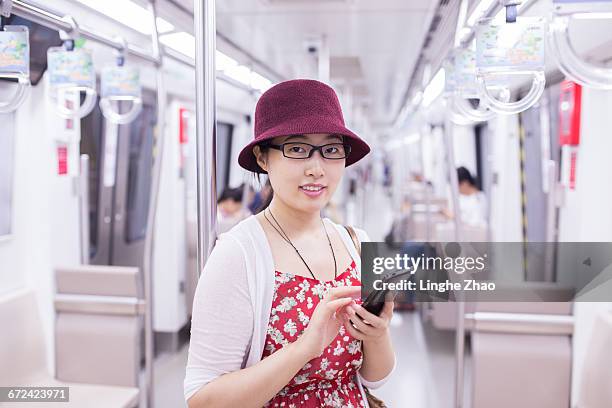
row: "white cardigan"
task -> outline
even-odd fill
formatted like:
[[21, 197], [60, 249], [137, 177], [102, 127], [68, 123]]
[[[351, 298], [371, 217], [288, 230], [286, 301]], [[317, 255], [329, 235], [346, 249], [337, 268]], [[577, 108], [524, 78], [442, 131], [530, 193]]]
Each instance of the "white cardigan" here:
[[[258, 220], [252, 215], [239, 223], [229, 231], [220, 235], [199, 279], [194, 299], [189, 352], [184, 383], [184, 393], [186, 401], [204, 385], [224, 374], [254, 365], [261, 360], [271, 311], [274, 288], [275, 270], [272, 252], [264, 231]], [[350, 236], [343, 226], [325, 218], [326, 224], [335, 226], [360, 272], [361, 261]], [[389, 376], [377, 382], [369, 382], [358, 374], [358, 383], [363, 394], [362, 384], [373, 389], [382, 385]], [[370, 241], [365, 231], [355, 227], [360, 242]]]

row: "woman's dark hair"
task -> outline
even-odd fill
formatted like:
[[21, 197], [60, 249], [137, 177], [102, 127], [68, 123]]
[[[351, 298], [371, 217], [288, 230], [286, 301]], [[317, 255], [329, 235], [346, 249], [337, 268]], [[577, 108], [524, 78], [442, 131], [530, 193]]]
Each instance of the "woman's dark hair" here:
[[236, 188], [232, 188], [226, 187], [222, 192], [217, 201], [217, 203], [221, 203], [223, 201], [230, 199], [236, 202], [242, 202], [243, 196], [243, 191], [244, 186], [242, 185]]
[[[273, 198], [273, 194], [274, 194], [269, 178], [266, 181], [264, 188], [267, 187], [269, 188], [269, 193], [258, 207], [254, 209], [254, 214], [258, 214], [267, 208], [270, 204]], [[263, 152], [269, 149], [269, 144], [271, 144], [271, 141], [266, 141], [259, 144], [261, 151]], [[259, 186], [262, 187], [262, 174], [253, 172], [253, 176], [257, 181]], [[259, 191], [263, 191], [263, 188]]]
[[[273, 198], [274, 192], [270, 183], [269, 178], [266, 182], [266, 186], [270, 187], [269, 188], [269, 193], [268, 195], [261, 204], [261, 205], [256, 208], [255, 210], [255, 214], [257, 214], [261, 212], [267, 208], [270, 204]], [[253, 173], [254, 177], [258, 180], [259, 184], [260, 186], [261, 184], [261, 174], [255, 173]]]
[[477, 185], [476, 184], [475, 180], [471, 174], [468, 169], [463, 166], [462, 166], [458, 168], [457, 167], [457, 171], [458, 183], [460, 184], [463, 182], [467, 182], [471, 185], [475, 187]]

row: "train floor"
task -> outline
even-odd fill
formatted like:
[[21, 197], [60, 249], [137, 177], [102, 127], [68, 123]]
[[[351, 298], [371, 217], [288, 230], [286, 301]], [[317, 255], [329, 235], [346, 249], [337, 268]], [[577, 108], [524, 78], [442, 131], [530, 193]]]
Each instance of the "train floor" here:
[[[434, 408], [449, 408], [453, 406], [455, 367], [455, 356], [454, 351], [455, 339], [454, 332], [436, 330], [427, 323], [423, 323], [418, 312], [396, 312], [391, 323], [391, 331], [396, 352], [397, 362], [396, 371], [385, 385], [372, 393], [384, 400], [389, 407]], [[176, 353], [165, 353], [158, 356], [155, 365], [154, 407], [185, 407], [183, 396], [183, 381], [188, 349], [188, 344], [184, 344]], [[469, 364], [466, 364], [466, 384], [469, 384]]]

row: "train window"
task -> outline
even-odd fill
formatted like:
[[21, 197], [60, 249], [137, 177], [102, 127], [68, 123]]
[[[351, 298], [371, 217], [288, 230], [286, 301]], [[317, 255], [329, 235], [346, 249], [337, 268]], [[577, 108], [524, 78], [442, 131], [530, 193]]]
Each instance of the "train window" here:
[[14, 114], [9, 115], [0, 115], [0, 119], [2, 123], [2, 132], [0, 132], [0, 237], [11, 235], [12, 221], [13, 192], [14, 160]]
[[144, 239], [147, 226], [147, 220], [152, 178], [152, 160], [154, 128], [157, 120], [155, 105], [145, 104], [141, 113], [130, 125], [129, 159], [126, 212], [125, 237], [128, 243]]
[[224, 188], [228, 186], [231, 166], [231, 151], [232, 145], [233, 125], [228, 123], [220, 122], [217, 123], [216, 140], [216, 146], [217, 150], [216, 155], [217, 169], [218, 169], [216, 177], [217, 187], [217, 196], [220, 195]]
[[2, 21], [8, 25], [22, 25], [27, 26], [29, 30], [30, 48], [30, 81], [33, 86], [38, 84], [47, 68], [47, 52], [48, 48], [61, 45], [62, 42], [57, 31], [51, 29], [18, 16], [13, 15]]
[[89, 156], [88, 187], [89, 192], [88, 203], [89, 201], [90, 253], [91, 258], [95, 255], [98, 245], [98, 224], [99, 192], [99, 184], [102, 142], [102, 136], [104, 132], [104, 117], [97, 103], [92, 112], [81, 120], [81, 141], [80, 148], [81, 154], [86, 154]]

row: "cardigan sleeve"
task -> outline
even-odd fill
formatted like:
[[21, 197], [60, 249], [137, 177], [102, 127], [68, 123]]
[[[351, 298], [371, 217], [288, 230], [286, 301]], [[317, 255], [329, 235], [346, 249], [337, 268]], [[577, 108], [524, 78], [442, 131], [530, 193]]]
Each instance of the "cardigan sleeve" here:
[[[389, 373], [385, 377], [378, 381], [373, 382], [367, 380], [362, 377], [360, 372], [358, 372], [359, 378], [363, 386], [371, 389], [375, 389], [381, 387], [388, 380], [395, 370], [397, 362], [395, 356], [395, 351], [394, 354], [394, 359], [393, 366]], [[363, 230], [359, 228], [355, 228], [355, 230], [360, 242], [372, 242], [368, 234]]]
[[191, 335], [184, 385], [184, 395], [186, 401], [203, 386], [224, 374], [241, 369], [250, 344], [254, 322], [254, 315], [248, 287], [245, 256], [241, 244], [234, 238], [225, 234], [221, 234], [204, 267], [196, 288], [192, 312]]

